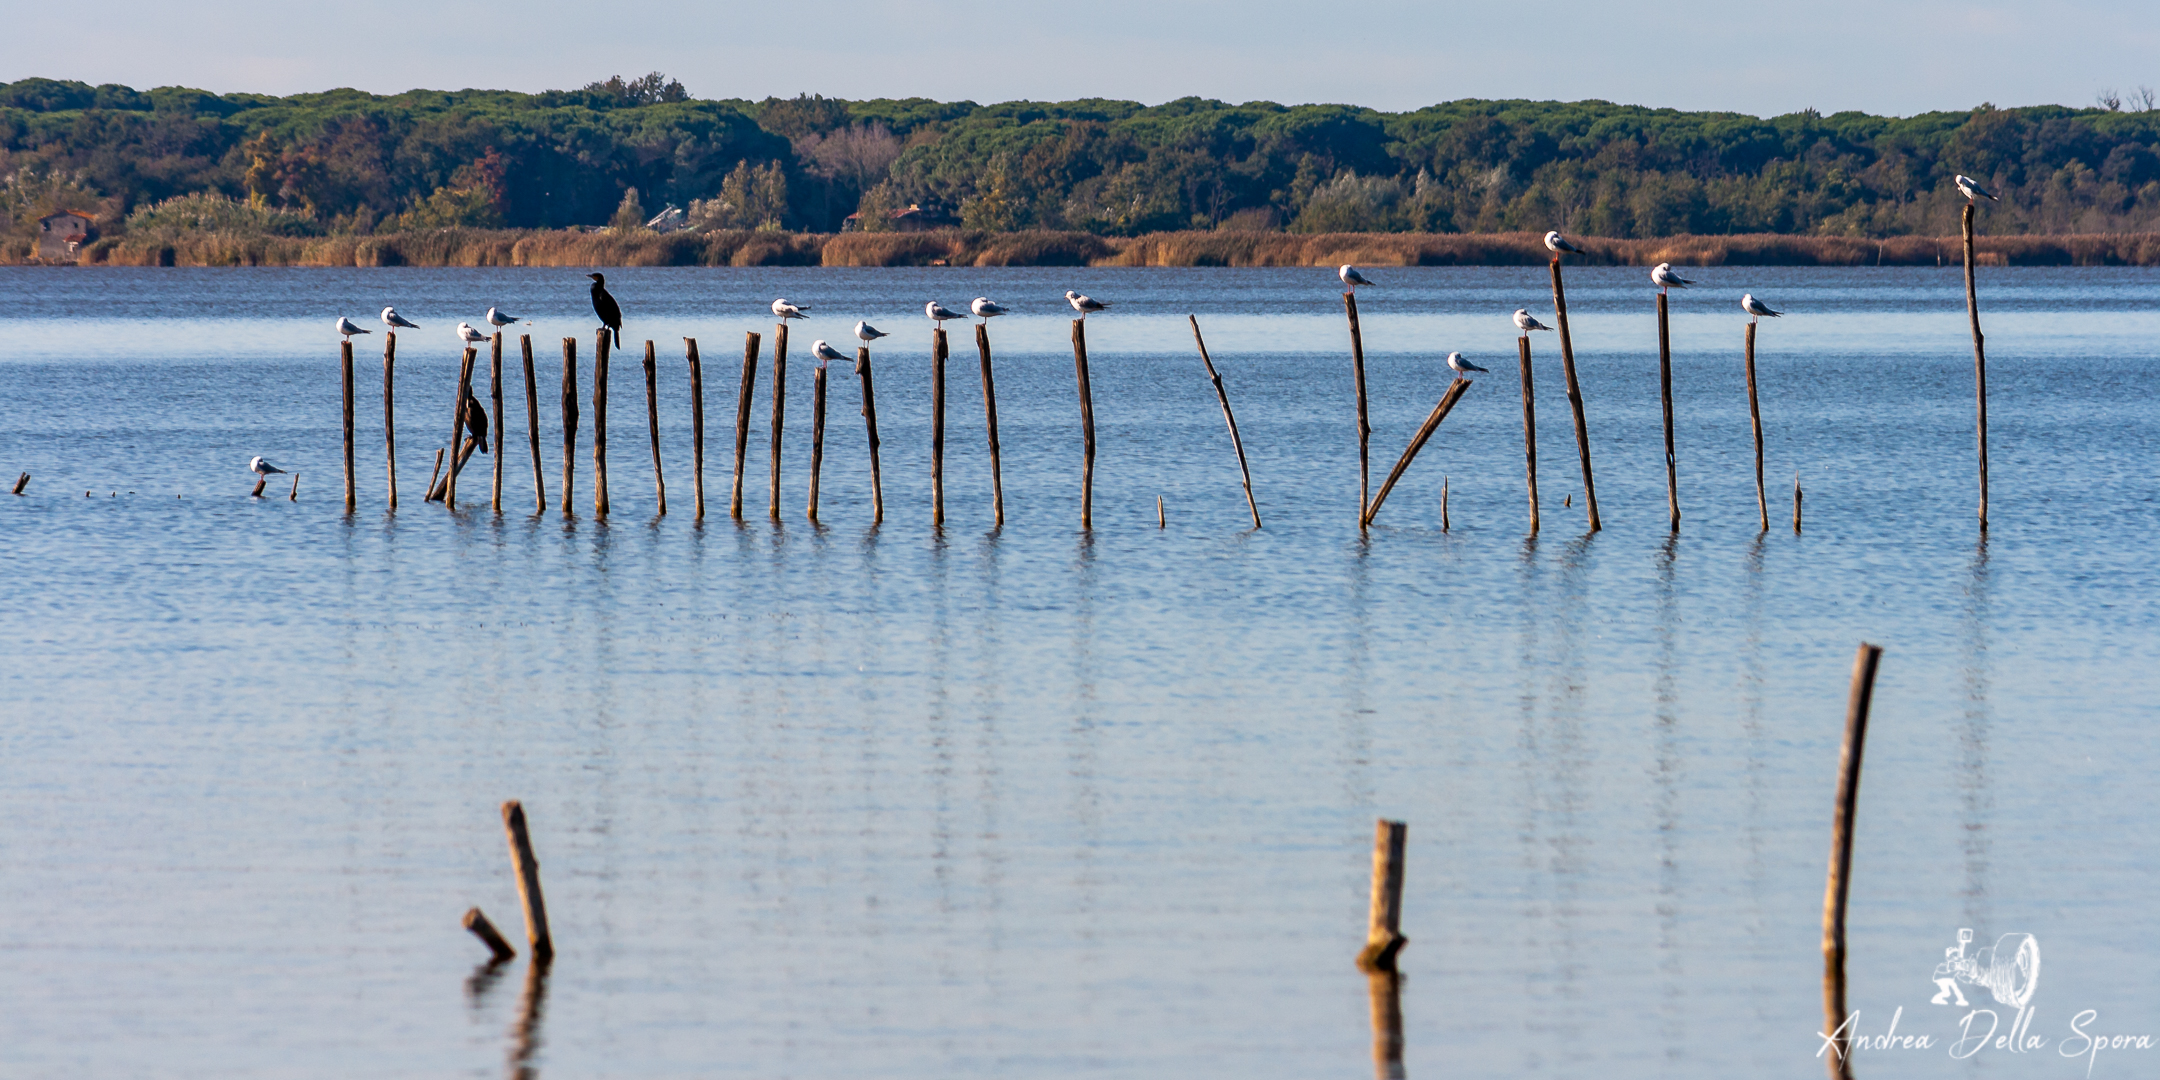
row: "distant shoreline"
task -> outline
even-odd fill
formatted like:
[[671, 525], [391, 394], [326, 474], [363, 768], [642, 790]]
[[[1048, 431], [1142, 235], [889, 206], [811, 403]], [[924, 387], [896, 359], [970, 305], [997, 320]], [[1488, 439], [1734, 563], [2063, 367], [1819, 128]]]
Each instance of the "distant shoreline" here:
[[[1263, 267], [1455, 265], [1528, 266], [1547, 262], [1540, 234], [1292, 233], [1213, 231], [1160, 232], [1127, 238], [1076, 232], [990, 232], [959, 230], [829, 234], [762, 232], [671, 233], [565, 230], [441, 229], [365, 236], [301, 237], [199, 233], [162, 237], [127, 236], [88, 243], [72, 266], [494, 267], [755, 266], [893, 267], [912, 266], [1046, 266]], [[1914, 266], [1957, 265], [1962, 260], [1960, 238], [1908, 236], [1881, 240], [1776, 234], [1747, 234], [1622, 240], [1575, 237], [1587, 252], [1569, 262], [1590, 265]], [[1976, 241], [1979, 263], [1992, 266], [2160, 266], [2160, 233], [1982, 236]], [[40, 265], [36, 258], [0, 252], [0, 265]]]

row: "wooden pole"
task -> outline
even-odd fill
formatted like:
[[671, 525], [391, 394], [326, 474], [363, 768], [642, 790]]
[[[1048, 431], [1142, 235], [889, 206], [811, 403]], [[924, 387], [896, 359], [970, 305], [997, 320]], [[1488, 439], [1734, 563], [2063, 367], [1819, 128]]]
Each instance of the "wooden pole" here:
[[567, 518], [573, 515], [575, 445], [579, 419], [577, 372], [577, 340], [573, 337], [563, 338], [564, 359], [560, 399], [563, 426], [562, 483], [560, 502], [563, 516]]
[[1975, 205], [1969, 200], [1962, 214], [1964, 269], [1968, 313], [1975, 354], [1978, 470], [1980, 500], [1979, 505], [1979, 528], [1984, 533], [1988, 527], [1988, 440], [1987, 397], [1984, 340], [1978, 316], [1975, 271]]
[[537, 387], [531, 335], [521, 335], [520, 340], [527, 411], [528, 432], [536, 502], [536, 514], [545, 513], [546, 505], [537, 400]]
[[1441, 504], [1442, 516], [1442, 532], [1449, 532], [1451, 526], [1449, 512], [1449, 478], [1444, 474], [1443, 481]]
[[491, 337], [491, 365], [490, 369], [491, 389], [490, 408], [493, 430], [491, 491], [493, 512], [499, 516], [502, 510], [503, 470], [504, 414], [502, 376], [502, 358], [504, 333], [498, 329]]
[[1369, 526], [1385, 499], [1408, 466], [1470, 386], [1471, 380], [1458, 377], [1453, 381], [1405, 450], [1369, 506], [1361, 526]]
[[1802, 532], [1802, 506], [1803, 494], [1797, 470], [1794, 477], [1793, 498], [1793, 528], [1796, 535]]
[[872, 485], [874, 524], [882, 524], [883, 510], [879, 448], [870, 351], [867, 346], [858, 346], [857, 367], [863, 387], [863, 415], [865, 419]]
[[1376, 825], [1369, 917], [1368, 941], [1357, 957], [1358, 966], [1369, 972], [1392, 972], [1396, 970], [1396, 957], [1407, 942], [1400, 930], [1407, 825], [1381, 818]]
[[698, 362], [697, 339], [685, 337], [683, 341], [683, 353], [690, 363], [690, 500], [697, 504], [696, 519], [701, 521], [705, 520], [705, 368]]
[[784, 423], [786, 362], [788, 327], [784, 320], [776, 326], [771, 421], [770, 516], [773, 521], [779, 520], [780, 513], [783, 435]]
[[815, 366], [813, 374], [813, 440], [807, 510], [807, 518], [815, 524], [818, 520], [819, 490], [822, 460], [822, 448], [826, 410], [826, 396], [828, 373], [826, 363], [820, 362]]
[[444, 448], [439, 448], [435, 453], [434, 467], [430, 479], [428, 492], [424, 494], [424, 500], [432, 501], [432, 493], [441, 472], [444, 454]]
[[396, 336], [393, 330], [386, 333], [383, 363], [383, 404], [384, 408], [388, 506], [393, 512], [398, 506], [395, 436], [394, 391], [394, 372]]
[[648, 339], [645, 343], [645, 353], [643, 367], [648, 408], [648, 424], [655, 475], [657, 514], [663, 517], [667, 511], [657, 410], [657, 376], [655, 344]]
[[1083, 319], [1074, 319], [1072, 325], [1072, 340], [1074, 351], [1080, 413], [1083, 437], [1083, 463], [1081, 487], [1081, 528], [1091, 530], [1092, 477], [1096, 446], [1089, 372]]
[[[261, 498], [266, 485], [266, 477], [259, 477], [251, 491], [251, 498]], [[85, 498], [90, 494], [86, 490]]]
[[991, 350], [985, 321], [974, 328], [978, 348], [986, 414], [986, 426], [992, 479], [994, 518], [995, 526], [1001, 528], [1004, 523], [1001, 470], [1001, 452]]
[[931, 371], [932, 407], [931, 412], [931, 485], [933, 508], [933, 526], [940, 529], [944, 522], [944, 507], [942, 475], [944, 440], [946, 365], [948, 354], [948, 337], [940, 324], [933, 332], [933, 351]]
[[1763, 430], [1760, 415], [1757, 392], [1755, 354], [1757, 322], [1751, 318], [1745, 330], [1745, 371], [1755, 458], [1755, 475], [1761, 531], [1767, 533], [1768, 525], [1767, 503], [1764, 476], [1765, 459]]
[[1668, 503], [1670, 528], [1673, 533], [1679, 532], [1681, 516], [1677, 495], [1677, 485], [1668, 310], [1668, 296], [1662, 290], [1657, 296], [1657, 309], [1659, 344], [1659, 373], [1666, 469], [1668, 477]]
[[735, 432], [735, 449], [731, 506], [731, 516], [738, 519], [742, 518], [746, 453], [755, 377], [761, 336], [754, 332], [747, 332], [746, 337]]
[[12, 494], [18, 496], [23, 495], [25, 489], [31, 477], [30, 473], [26, 471], [20, 474], [12, 489]]
[[[468, 347], [463, 350], [456, 390], [457, 395], [454, 411], [453, 435], [450, 445], [453, 449], [461, 447], [465, 428], [465, 403], [470, 394], [471, 378], [477, 355], [476, 348]], [[459, 451], [453, 455], [449, 472], [445, 482], [444, 497], [448, 509], [455, 510], [458, 477], [468, 452]]]
[[355, 512], [357, 505], [354, 435], [354, 367], [352, 346], [349, 338], [343, 341], [341, 347], [340, 372], [342, 395], [342, 420], [345, 508], [348, 513]]
[[477, 448], [479, 440], [475, 435], [466, 434], [463, 441], [449, 460], [450, 477], [434, 488], [428, 494], [429, 501], [438, 501], [447, 498], [450, 481], [457, 476]]
[[480, 940], [491, 951], [492, 962], [503, 962], [515, 957], [516, 951], [503, 937], [478, 907], [473, 907], [463, 916], [462, 926]]
[[291, 486], [289, 496], [289, 501], [297, 502], [297, 489], [299, 481], [299, 474], [296, 472], [292, 474]]
[[1224, 414], [1238, 460], [1249, 509], [1256, 529], [1261, 528], [1261, 521], [1251, 483], [1249, 469], [1238, 428], [1228, 399], [1222, 378], [1214, 367], [1198, 326], [1196, 316], [1190, 314], [1188, 318], [1194, 333], [1196, 343]]
[[520, 802], [512, 800], [503, 803], [501, 808], [525, 917], [527, 932], [535, 960], [543, 963], [552, 958], [553, 952], [539, 876], [539, 865], [530, 840], [525, 815]]
[[1530, 532], [1534, 535], [1540, 530], [1540, 514], [1537, 481], [1537, 456], [1531, 348], [1527, 331], [1519, 337], [1519, 363], [1523, 408], [1526, 472], [1529, 509]]
[[1354, 291], [1346, 291], [1343, 295], [1349, 329], [1354, 373], [1360, 464], [1360, 524], [1362, 529], [1369, 520], [1366, 510], [1369, 500], [1369, 438], [1370, 432], [1360, 322]]
[[1583, 402], [1575, 370], [1560, 259], [1556, 254], [1550, 263], [1558, 335], [1560, 341], [1567, 398], [1571, 408], [1585, 491], [1589, 530], [1596, 531], [1603, 528], [1595, 496], [1589, 438]]
[[610, 510], [606, 458], [607, 414], [607, 397], [611, 349], [610, 333], [604, 328], [600, 331], [595, 361], [593, 386], [594, 426], [594, 466], [595, 514], [605, 519]]
[[[1823, 982], [1826, 1038], [1839, 1039], [1847, 1017], [1845, 995], [1846, 928], [1855, 817], [1866, 733], [1874, 683], [1883, 648], [1863, 642], [1858, 648], [1851, 677], [1844, 736], [1841, 746], [1831, 849], [1824, 904], [1822, 947], [1825, 966]], [[1829, 1075], [1835, 1080], [1851, 1080], [1849, 1054], [1842, 1052], [1840, 1043], [1833, 1041], [1827, 1056]]]

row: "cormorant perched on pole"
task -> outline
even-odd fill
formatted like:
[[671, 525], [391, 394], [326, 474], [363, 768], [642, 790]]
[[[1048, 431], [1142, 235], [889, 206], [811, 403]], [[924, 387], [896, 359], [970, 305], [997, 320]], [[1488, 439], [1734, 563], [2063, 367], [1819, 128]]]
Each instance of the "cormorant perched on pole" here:
[[605, 287], [604, 276], [598, 272], [587, 275], [592, 279], [591, 296], [594, 309], [601, 322], [612, 331], [613, 348], [621, 349], [620, 336], [622, 317], [620, 307]]
[[476, 449], [483, 454], [490, 452], [488, 436], [489, 422], [485, 409], [477, 398], [468, 392], [464, 406], [464, 421], [467, 431], [477, 441]]

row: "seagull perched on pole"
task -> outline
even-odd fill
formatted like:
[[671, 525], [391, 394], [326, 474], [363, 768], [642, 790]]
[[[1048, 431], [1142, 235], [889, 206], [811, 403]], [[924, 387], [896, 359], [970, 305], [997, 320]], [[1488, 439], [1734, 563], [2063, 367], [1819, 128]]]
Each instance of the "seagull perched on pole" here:
[[1104, 311], [1111, 305], [1107, 303], [1098, 301], [1072, 290], [1066, 290], [1065, 297], [1071, 306], [1080, 314], [1083, 319], [1089, 314]]
[[818, 359], [820, 369], [824, 368], [830, 361], [842, 361], [850, 359], [821, 339], [813, 342], [812, 353]]
[[935, 321], [941, 330], [943, 321], [963, 319], [967, 316], [950, 309], [935, 301], [925, 303], [925, 315]]
[[1466, 358], [1458, 351], [1450, 353], [1447, 359], [1447, 364], [1451, 369], [1459, 374], [1466, 375], [1473, 372], [1484, 373], [1490, 370], [1477, 365]]
[[1353, 292], [1357, 286], [1375, 284], [1361, 274], [1354, 265], [1344, 264], [1338, 269], [1338, 276], [1347, 288]]
[[1976, 203], [1977, 199], [1984, 198], [1993, 201], [2000, 201], [1999, 197], [1983, 188], [1975, 181], [1969, 177], [1960, 174], [1955, 176], [1954, 181], [1956, 186], [1967, 198], [1969, 203]]
[[991, 301], [985, 297], [978, 297], [971, 302], [970, 309], [973, 314], [983, 319], [986, 325], [988, 319], [1008, 313], [1009, 309], [1004, 306]]
[[457, 328], [457, 333], [460, 339], [468, 344], [477, 345], [488, 341], [489, 337], [466, 323], [460, 322]]
[[1672, 271], [1670, 263], [1659, 263], [1651, 272], [1650, 277], [1653, 283], [1659, 286], [1662, 293], [1673, 287], [1686, 288], [1692, 285], [1693, 281], [1682, 277]]
[[1552, 328], [1541, 323], [1529, 314], [1526, 309], [1518, 309], [1513, 315], [1513, 321], [1518, 330], [1526, 337], [1530, 331], [1545, 330], [1550, 331]]
[[263, 478], [271, 474], [281, 474], [286, 471], [270, 464], [264, 457], [258, 455], [251, 458], [248, 467], [250, 471]]
[[504, 327], [520, 321], [520, 317], [500, 312], [498, 308], [490, 307], [486, 314], [486, 321], [497, 328]]
[[349, 342], [351, 336], [355, 334], [368, 334], [372, 332], [355, 324], [347, 318], [340, 315], [335, 324], [336, 332], [344, 336], [345, 341]]
[[1585, 254], [1583, 250], [1566, 240], [1558, 230], [1547, 232], [1544, 238], [1544, 243], [1547, 248], [1556, 254], [1565, 253]]
[[797, 319], [807, 319], [808, 306], [794, 304], [784, 299], [775, 299], [771, 305], [771, 310], [774, 315], [782, 320]]
[[1743, 294], [1741, 305], [1742, 309], [1751, 316], [1751, 323], [1755, 322], [1761, 317], [1781, 317], [1782, 313], [1772, 309], [1762, 302], [1756, 299], [1750, 294]]
[[400, 328], [419, 329], [418, 325], [411, 322], [395, 311], [394, 306], [386, 306], [382, 311], [380, 318], [385, 325], [393, 330]]
[[885, 336], [889, 336], [886, 332], [880, 331], [873, 327], [865, 321], [858, 321], [854, 328], [854, 335], [866, 344]]

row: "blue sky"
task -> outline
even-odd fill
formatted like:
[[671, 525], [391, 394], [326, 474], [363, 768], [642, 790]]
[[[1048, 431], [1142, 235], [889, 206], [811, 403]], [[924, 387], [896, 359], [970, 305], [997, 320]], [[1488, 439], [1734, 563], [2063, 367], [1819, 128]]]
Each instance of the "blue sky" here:
[[1462, 97], [1601, 98], [1625, 103], [1774, 115], [1809, 107], [1902, 115], [1978, 104], [2090, 104], [2099, 89], [2160, 85], [2160, 3], [2087, 0], [2048, 3], [1826, 2], [1780, 5], [1713, 4], [1689, 0], [1650, 6], [1568, 0], [1512, 5], [1378, 0], [1363, 3], [1110, 1], [1080, 5], [972, 0], [810, 0], [784, 5], [643, 0], [483, 4], [462, 0], [294, 4], [257, 0], [182, 5], [163, 0], [109, 0], [89, 22], [79, 7], [35, 4], [14, 15], [0, 75], [283, 93], [351, 86], [375, 92], [480, 87], [535, 91], [659, 69], [679, 78], [699, 97], [832, 96], [1000, 100], [1098, 96], [1157, 102], [1191, 94], [1234, 101], [1347, 102], [1395, 111]]

